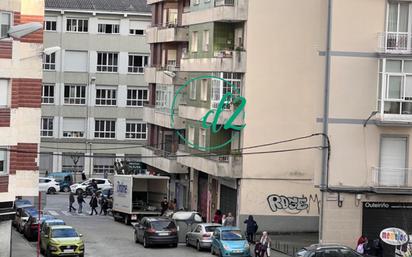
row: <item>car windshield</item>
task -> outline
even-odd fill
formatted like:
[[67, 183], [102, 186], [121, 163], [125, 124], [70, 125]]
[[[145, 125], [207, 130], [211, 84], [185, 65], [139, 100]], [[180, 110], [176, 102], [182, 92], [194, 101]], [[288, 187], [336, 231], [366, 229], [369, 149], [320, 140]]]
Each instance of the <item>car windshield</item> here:
[[73, 229], [68, 228], [64, 228], [62, 229], [53, 229], [52, 234], [52, 238], [61, 238], [74, 237], [78, 237], [78, 236], [77, 232]]
[[38, 213], [37, 209], [33, 208], [27, 208], [25, 209], [27, 213], [31, 216], [37, 216], [38, 214]]
[[155, 221], [151, 223], [152, 228], [156, 230], [167, 230], [176, 229], [174, 222], [168, 221]]
[[51, 220], [46, 223], [50, 226], [59, 225], [65, 225], [65, 222], [62, 220]]
[[216, 229], [217, 228], [220, 226], [206, 226], [205, 228], [206, 232], [214, 232]]
[[30, 205], [32, 204], [29, 200], [25, 200], [23, 199], [21, 200], [17, 200], [16, 199], [15, 204], [18, 208], [18, 206], [26, 205]]
[[229, 231], [222, 231], [222, 240], [228, 241], [237, 240], [244, 240], [244, 238], [240, 230], [233, 230]]

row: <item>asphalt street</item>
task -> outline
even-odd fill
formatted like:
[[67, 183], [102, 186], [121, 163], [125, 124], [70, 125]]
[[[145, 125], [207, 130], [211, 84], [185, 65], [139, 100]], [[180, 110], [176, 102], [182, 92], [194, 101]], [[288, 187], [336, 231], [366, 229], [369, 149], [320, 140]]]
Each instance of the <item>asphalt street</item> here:
[[[112, 257], [116, 256], [129, 257], [156, 257], [160, 256], [171, 257], [211, 257], [212, 255], [208, 252], [197, 252], [194, 248], [189, 248], [184, 245], [180, 245], [176, 248], [160, 247], [145, 249], [142, 245], [134, 243], [133, 238], [133, 228], [122, 223], [115, 222], [111, 216], [89, 216], [90, 210], [87, 203], [83, 209], [83, 214], [71, 213], [68, 212], [68, 195], [63, 193], [55, 195], [48, 195], [45, 212], [65, 221], [69, 225], [74, 227], [79, 233], [83, 234], [86, 252], [85, 256], [90, 257]], [[13, 229], [12, 254], [13, 257], [36, 257], [36, 242], [29, 242], [20, 234]], [[272, 253], [271, 257], [278, 257], [277, 253]], [[88, 197], [85, 202], [88, 203]], [[75, 204], [76, 209], [78, 204]]]

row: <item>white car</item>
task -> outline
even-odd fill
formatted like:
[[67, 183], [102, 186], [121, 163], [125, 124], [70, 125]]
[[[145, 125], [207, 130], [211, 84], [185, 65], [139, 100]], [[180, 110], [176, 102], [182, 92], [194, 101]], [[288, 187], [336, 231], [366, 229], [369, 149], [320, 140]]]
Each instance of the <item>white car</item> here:
[[71, 192], [78, 194], [85, 192], [87, 187], [91, 185], [92, 180], [96, 180], [95, 181], [99, 190], [103, 190], [108, 188], [112, 188], [113, 186], [111, 182], [107, 179], [97, 178], [90, 178], [81, 183], [77, 183], [70, 186]]
[[39, 191], [45, 192], [49, 194], [55, 194], [55, 193], [60, 191], [60, 184], [54, 178], [44, 177], [39, 177]]

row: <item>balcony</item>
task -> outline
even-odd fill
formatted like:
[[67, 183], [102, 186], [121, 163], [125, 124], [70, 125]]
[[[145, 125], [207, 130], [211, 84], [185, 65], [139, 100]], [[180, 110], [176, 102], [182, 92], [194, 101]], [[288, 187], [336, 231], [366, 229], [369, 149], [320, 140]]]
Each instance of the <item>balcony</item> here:
[[403, 124], [412, 122], [412, 99], [401, 99], [397, 100], [393, 99], [388, 99], [380, 100], [381, 109], [379, 114], [377, 115], [378, 121], [378, 125], [392, 124], [393, 125], [397, 123]]
[[144, 73], [144, 77], [146, 82], [148, 83], [152, 83], [168, 85], [183, 84], [186, 82], [187, 74], [186, 72], [181, 72], [179, 67], [177, 66], [175, 61], [173, 65], [170, 61], [166, 67], [146, 67]]
[[189, 41], [188, 36], [188, 28], [183, 27], [179, 27], [175, 24], [168, 24], [167, 26], [163, 26], [161, 25], [153, 27], [146, 29], [146, 33], [147, 43], [151, 44], [152, 43], [175, 42], [187, 42]]
[[[142, 148], [141, 152], [142, 156], [146, 156], [149, 158], [142, 158], [142, 161], [148, 165], [152, 166], [163, 171], [174, 174], [183, 174], [187, 173], [187, 169], [180, 164], [177, 163], [177, 158], [172, 154], [162, 150], [149, 147], [145, 146], [147, 147], [142, 147]], [[153, 158], [150, 157], [153, 156]]]
[[[201, 120], [206, 114], [209, 110], [209, 109], [191, 106], [185, 105], [180, 105], [179, 108], [179, 117], [185, 119], [197, 120]], [[232, 108], [230, 109], [224, 109], [219, 116], [217, 123], [218, 124], [225, 124], [233, 114], [234, 113], [234, 109]], [[244, 124], [243, 113], [242, 111], [231, 124], [239, 126], [243, 124]], [[208, 116], [207, 122], [212, 123], [214, 119], [214, 114]]]
[[184, 26], [205, 23], [218, 21], [235, 22], [247, 21], [247, 14], [248, 0], [215, 0], [215, 6], [211, 8], [206, 9], [197, 11], [192, 11], [187, 13], [183, 13], [182, 19], [182, 23]]
[[[184, 71], [213, 72], [239, 72], [244, 73], [246, 70], [246, 52], [242, 51], [222, 50], [214, 53], [214, 57], [208, 58], [193, 58], [187, 53], [183, 55], [181, 62], [181, 70]], [[196, 53], [191, 53], [192, 56]]]
[[[199, 156], [199, 157], [191, 155], [186, 150], [186, 145], [179, 145], [179, 150], [177, 153], [177, 162], [184, 165], [204, 172], [214, 176], [221, 177], [240, 178], [242, 174], [242, 157], [240, 156], [212, 155], [214, 156]], [[180, 155], [190, 155], [188, 156], [182, 156]]]
[[170, 109], [168, 108], [164, 108], [162, 109], [154, 107], [156, 106], [145, 105], [143, 109], [143, 120], [148, 123], [172, 129], [184, 129], [185, 127], [185, 123], [183, 119], [177, 115], [174, 116], [174, 124], [173, 128], [171, 122]]
[[385, 32], [379, 34], [379, 44], [378, 49], [379, 53], [392, 54], [412, 54], [411, 40], [412, 36], [410, 33], [406, 32], [405, 33], [399, 32]]
[[387, 191], [394, 190], [395, 192], [399, 190], [412, 189], [412, 169], [408, 168], [403, 169], [395, 168], [372, 167], [369, 180], [370, 182], [370, 186], [376, 191]]

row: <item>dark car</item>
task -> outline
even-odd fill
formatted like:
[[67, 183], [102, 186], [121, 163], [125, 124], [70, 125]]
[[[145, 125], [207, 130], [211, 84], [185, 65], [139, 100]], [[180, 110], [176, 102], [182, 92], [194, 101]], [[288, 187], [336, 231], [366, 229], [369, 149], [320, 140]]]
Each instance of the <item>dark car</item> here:
[[[26, 208], [29, 207], [35, 208], [34, 207], [30, 201], [25, 199], [17, 199], [19, 200], [15, 200], [14, 207], [14, 211], [16, 212], [20, 209], [26, 207]], [[12, 221], [12, 225], [15, 227], [17, 227], [17, 217], [14, 217], [16, 218]]]
[[352, 249], [346, 246], [337, 244], [315, 244], [308, 247], [306, 247], [296, 252], [295, 257], [361, 257], [363, 256]]
[[15, 222], [17, 231], [18, 231], [21, 233], [23, 233], [24, 226], [27, 221], [28, 221], [30, 216], [34, 216], [38, 215], [38, 213], [37, 209], [32, 206], [23, 206], [25, 207], [18, 208], [16, 211]]
[[[24, 236], [29, 240], [37, 240], [38, 236], [38, 234], [39, 220], [37, 215], [33, 216], [30, 216], [28, 221], [25, 223], [23, 231]], [[50, 220], [55, 219], [53, 216], [49, 215], [41, 215], [40, 220], [40, 224], [41, 224], [46, 220]]]
[[161, 217], [143, 217], [140, 222], [134, 225], [134, 239], [136, 243], [141, 242], [145, 248], [146, 248], [152, 245], [171, 245], [176, 248], [178, 244], [178, 239], [177, 228], [175, 223], [172, 219]]

